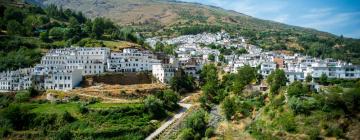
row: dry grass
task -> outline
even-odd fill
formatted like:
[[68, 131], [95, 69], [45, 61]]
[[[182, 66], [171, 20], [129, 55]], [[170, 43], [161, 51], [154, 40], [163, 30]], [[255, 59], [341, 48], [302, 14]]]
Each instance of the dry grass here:
[[105, 46], [109, 48], [113, 51], [119, 51], [125, 48], [138, 47], [140, 47], [140, 45], [133, 43], [125, 41], [103, 41]]
[[96, 97], [104, 99], [105, 101], [110, 100], [117, 100], [121, 101], [130, 100], [137, 100], [146, 96], [150, 94], [155, 91], [164, 89], [166, 85], [155, 83], [157, 84], [145, 84], [125, 85], [106, 85], [102, 84], [97, 86], [91, 86], [89, 87], [76, 89], [69, 91], [70, 94], [74, 94], [82, 96]]

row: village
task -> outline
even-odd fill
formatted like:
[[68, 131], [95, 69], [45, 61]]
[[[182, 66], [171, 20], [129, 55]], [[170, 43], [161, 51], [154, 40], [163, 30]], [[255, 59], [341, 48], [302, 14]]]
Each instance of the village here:
[[[154, 48], [157, 42], [177, 46], [175, 51], [176, 55], [167, 55], [163, 53], [154, 53], [148, 50], [133, 48], [126, 48], [119, 52], [112, 51], [108, 48], [100, 47], [77, 47], [73, 46], [69, 48], [55, 49], [50, 50], [42, 57], [41, 62], [32, 68], [24, 68], [12, 71], [5, 71], [0, 73], [0, 91], [5, 92], [23, 90], [32, 87], [38, 90], [55, 90], [68, 91], [78, 87], [83, 80], [83, 77], [89, 75], [100, 75], [106, 73], [131, 73], [146, 72], [151, 73], [157, 82], [168, 84], [179, 69], [183, 69], [185, 73], [199, 79], [199, 72], [205, 64], [212, 63], [222, 63], [221, 69], [227, 73], [236, 73], [238, 68], [247, 65], [258, 69], [258, 73], [265, 78], [273, 71], [277, 69], [284, 69], [289, 84], [295, 81], [304, 81], [308, 76], [313, 79], [317, 79], [324, 75], [329, 78], [352, 79], [360, 78], [360, 67], [352, 64], [328, 58], [324, 59], [315, 58], [299, 54], [288, 54], [270, 51], [264, 51], [258, 47], [247, 43], [243, 37], [232, 37], [227, 33], [223, 31], [215, 34], [209, 33], [205, 33], [194, 35], [187, 35], [169, 39], [151, 38], [146, 39], [146, 43], [151, 47]], [[237, 54], [233, 52], [230, 54], [223, 54], [217, 49], [206, 47], [211, 44], [234, 50], [245, 49], [247, 53], [241, 54]], [[318, 85], [313, 81], [313, 87], [318, 90]]]

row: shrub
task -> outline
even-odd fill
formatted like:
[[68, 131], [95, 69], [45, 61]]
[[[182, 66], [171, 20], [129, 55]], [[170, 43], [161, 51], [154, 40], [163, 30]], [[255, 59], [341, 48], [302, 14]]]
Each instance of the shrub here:
[[296, 81], [294, 82], [288, 86], [287, 91], [287, 95], [291, 97], [293, 96], [298, 97], [304, 96], [308, 91], [306, 87], [302, 85], [304, 84], [300, 83], [302, 82]]
[[207, 128], [205, 132], [205, 136], [209, 138], [213, 136], [215, 131], [214, 127], [211, 127]]
[[227, 97], [227, 99], [226, 97], [222, 104], [222, 107], [224, 111], [226, 119], [229, 119], [227, 120], [231, 119], [231, 118], [235, 113], [235, 102], [234, 98]]
[[158, 119], [162, 118], [166, 116], [166, 112], [165, 111], [163, 102], [159, 99], [152, 95], [151, 95], [147, 97], [144, 101], [145, 108], [148, 112], [152, 118]]
[[190, 115], [189, 116], [186, 120], [186, 124], [185, 122], [187, 128], [192, 128], [194, 131], [195, 132], [202, 134], [204, 134], [206, 127], [207, 124], [206, 119], [205, 117], [206, 113], [203, 109], [199, 110]]
[[88, 113], [89, 110], [86, 106], [82, 105], [81, 105], [79, 109], [79, 110], [81, 114], [85, 114]]
[[55, 135], [54, 139], [57, 140], [71, 140], [73, 136], [73, 135], [69, 129], [67, 128], [62, 128], [61, 130], [60, 128], [60, 132], [59, 130]]
[[30, 113], [28, 108], [26, 108], [16, 104], [12, 104], [14, 105], [11, 105], [0, 112], [0, 118], [3, 118], [11, 127], [12, 128], [16, 130], [21, 130], [27, 127], [33, 119], [33, 114]]
[[192, 129], [190, 128], [186, 128], [182, 130], [181, 131], [178, 137], [176, 138], [179, 140], [193, 140], [194, 138], [194, 133]]
[[71, 115], [69, 112], [65, 111], [65, 113], [63, 113], [61, 119], [62, 117], [62, 121], [63, 120], [70, 123], [71, 122], [75, 121], [75, 118], [72, 116]]
[[31, 97], [29, 92], [27, 91], [21, 91], [17, 92], [15, 96], [15, 100], [18, 102], [22, 102], [29, 101]]

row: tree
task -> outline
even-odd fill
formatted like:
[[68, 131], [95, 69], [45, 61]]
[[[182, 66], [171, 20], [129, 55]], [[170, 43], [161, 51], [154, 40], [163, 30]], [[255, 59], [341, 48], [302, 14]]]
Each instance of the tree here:
[[287, 91], [287, 95], [291, 97], [299, 97], [303, 96], [307, 94], [308, 90], [301, 82], [297, 81], [294, 82], [288, 86]]
[[92, 37], [98, 39], [103, 35], [104, 31], [104, 19], [102, 18], [98, 18], [98, 17], [94, 19], [92, 26]]
[[41, 32], [39, 35], [40, 39], [45, 42], [47, 42], [49, 40], [49, 36], [47, 31], [45, 32]]
[[308, 74], [305, 79], [305, 81], [309, 83], [310, 82], [312, 81], [312, 76], [309, 74]]
[[224, 55], [220, 54], [222, 55], [219, 55], [219, 61], [224, 62], [225, 64], [225, 59]]
[[62, 39], [64, 36], [64, 31], [66, 31], [62, 28], [58, 27], [53, 27], [55, 28], [50, 29], [49, 34], [51, 39]]
[[270, 88], [270, 92], [273, 93], [278, 93], [278, 92], [281, 87], [286, 85], [287, 79], [284, 71], [279, 69], [277, 69], [271, 73], [268, 77], [267, 80], [268, 85], [269, 83]]
[[14, 20], [10, 20], [7, 25], [7, 30], [8, 34], [13, 35], [18, 35], [22, 34], [22, 27], [21, 25], [18, 21]]
[[164, 107], [164, 106], [163, 102], [159, 99], [152, 95], [151, 95], [147, 97], [144, 101], [145, 108], [148, 112], [152, 118], [158, 119], [163, 118], [166, 114]]
[[248, 65], [242, 66], [244, 67], [239, 68], [237, 74], [236, 73], [234, 82], [233, 86], [233, 89], [234, 93], [239, 93], [243, 90], [245, 86], [249, 84], [254, 80], [256, 79], [257, 75], [256, 69], [255, 69]]
[[204, 66], [200, 74], [200, 81], [203, 86], [202, 85], [202, 90], [204, 94], [205, 97], [204, 98], [211, 101], [212, 102], [216, 103], [220, 102], [223, 98], [224, 96], [224, 92], [221, 90], [219, 81], [217, 69], [214, 64], [210, 64]]
[[22, 22], [24, 18], [24, 13], [21, 9], [17, 8], [16, 8], [8, 7], [10, 8], [6, 8], [6, 10], [4, 12], [4, 19], [9, 21], [11, 20], [15, 20], [19, 23], [23, 23]]
[[201, 109], [190, 115], [189, 116], [185, 121], [186, 127], [189, 128], [193, 129], [195, 133], [199, 133], [203, 135], [205, 132], [207, 124], [205, 116], [206, 116], [206, 112], [205, 111]]
[[189, 75], [186, 74], [183, 69], [180, 69], [180, 70], [176, 72], [173, 78], [171, 79], [170, 84], [171, 89], [175, 91], [180, 93], [189, 92], [193, 91], [195, 88], [195, 82], [193, 77]]
[[192, 129], [190, 128], [184, 128], [186, 129], [182, 129], [178, 137], [176, 138], [179, 140], [193, 140], [194, 138], [194, 133]]
[[215, 61], [215, 55], [213, 54], [209, 54], [208, 56], [208, 60], [211, 61]]
[[162, 100], [164, 101], [164, 105], [167, 109], [172, 110], [174, 110], [179, 107], [178, 103], [177, 103], [179, 100], [179, 95], [174, 92], [175, 91], [169, 90], [165, 90], [164, 92], [163, 90], [163, 95]]
[[235, 113], [235, 102], [234, 98], [230, 97], [226, 97], [228, 98], [225, 98], [222, 104], [222, 108], [225, 114], [226, 119], [230, 120], [231, 118]]
[[328, 83], [328, 78], [326, 74], [324, 73], [320, 76], [319, 81], [319, 83], [323, 85], [327, 85]]

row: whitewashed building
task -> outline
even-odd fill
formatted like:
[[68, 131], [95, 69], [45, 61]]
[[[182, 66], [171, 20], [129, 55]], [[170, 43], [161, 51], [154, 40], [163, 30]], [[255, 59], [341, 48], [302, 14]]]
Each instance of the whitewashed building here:
[[173, 64], [161, 64], [160, 63], [152, 65], [152, 74], [158, 81], [162, 83], [169, 84], [171, 80], [172, 76], [173, 78], [177, 69]]
[[260, 74], [265, 77], [267, 77], [271, 72], [275, 71], [277, 67], [276, 68], [276, 63], [272, 62], [265, 62], [261, 64], [260, 67]]
[[69, 70], [80, 69], [83, 76], [84, 75], [91, 75], [100, 74], [105, 72], [106, 64], [107, 60], [110, 55], [110, 49], [101, 47], [95, 48], [84, 48], [70, 47], [72, 48], [67, 48], [50, 50], [45, 56], [43, 56], [41, 61], [41, 65], [50, 70], [57, 68]]
[[8, 71], [0, 73], [0, 91], [2, 92], [15, 91], [20, 90], [24, 90], [29, 88], [32, 86], [31, 75], [32, 69], [30, 68], [23, 68], [25, 69], [21, 69], [13, 71]]
[[140, 51], [137, 49], [124, 49], [123, 52], [112, 52], [110, 57], [107, 61], [107, 69], [108, 71], [117, 72], [135, 72], [148, 71], [152, 71], [152, 65], [155, 64], [160, 63], [160, 60], [157, 60], [153, 54], [148, 51]]

